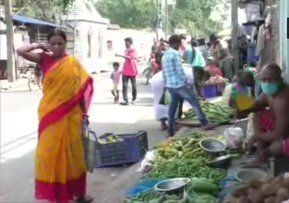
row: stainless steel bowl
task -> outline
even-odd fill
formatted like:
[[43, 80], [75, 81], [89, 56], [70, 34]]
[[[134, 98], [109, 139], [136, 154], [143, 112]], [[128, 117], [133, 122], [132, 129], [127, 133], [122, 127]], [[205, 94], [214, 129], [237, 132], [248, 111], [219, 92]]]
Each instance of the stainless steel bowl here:
[[217, 157], [207, 162], [207, 165], [211, 167], [222, 168], [227, 168], [229, 166], [231, 159], [232, 156], [228, 154], [229, 155], [225, 155]]
[[160, 182], [155, 185], [155, 190], [159, 192], [164, 192], [170, 194], [176, 194], [182, 192], [183, 192], [184, 187], [190, 183], [190, 178], [174, 178], [172, 179], [168, 179]]
[[226, 145], [222, 142], [216, 139], [212, 138], [204, 138], [206, 139], [202, 139], [199, 143], [199, 146], [204, 150], [210, 153], [217, 153], [224, 152], [226, 149]]
[[260, 181], [262, 182], [267, 180], [268, 179], [268, 175], [263, 171], [258, 169], [245, 169], [238, 172], [237, 172], [235, 176], [238, 181], [243, 183], [247, 184], [253, 181]]

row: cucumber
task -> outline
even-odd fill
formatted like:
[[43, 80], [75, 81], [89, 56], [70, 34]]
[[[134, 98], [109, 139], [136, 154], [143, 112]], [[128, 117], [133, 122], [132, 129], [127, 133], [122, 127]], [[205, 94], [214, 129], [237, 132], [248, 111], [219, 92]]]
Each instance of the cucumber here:
[[193, 190], [196, 192], [212, 194], [217, 193], [219, 189], [217, 185], [216, 185], [208, 179], [204, 178], [192, 178], [192, 183], [191, 185]]
[[166, 198], [164, 197], [166, 196], [160, 196], [159, 198], [153, 199], [148, 202], [149, 203], [163, 203]]

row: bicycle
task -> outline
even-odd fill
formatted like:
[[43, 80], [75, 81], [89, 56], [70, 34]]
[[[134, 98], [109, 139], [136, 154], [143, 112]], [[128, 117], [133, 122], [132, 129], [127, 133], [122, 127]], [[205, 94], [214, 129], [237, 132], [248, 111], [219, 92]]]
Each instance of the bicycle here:
[[32, 68], [30, 66], [29, 70], [30, 69], [28, 72], [28, 87], [30, 91], [39, 90], [43, 89], [42, 88], [41, 81], [41, 73], [38, 72], [40, 71], [38, 67], [37, 66]]
[[153, 70], [151, 66], [150, 66], [146, 68], [145, 68], [142, 73], [141, 76], [141, 80], [142, 84], [148, 85], [149, 84], [149, 80], [151, 79], [154, 74]]

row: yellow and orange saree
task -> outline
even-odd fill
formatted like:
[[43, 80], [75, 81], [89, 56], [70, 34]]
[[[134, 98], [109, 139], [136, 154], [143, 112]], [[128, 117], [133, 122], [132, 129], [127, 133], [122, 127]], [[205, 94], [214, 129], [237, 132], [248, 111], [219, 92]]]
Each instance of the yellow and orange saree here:
[[50, 202], [68, 202], [76, 197], [84, 197], [86, 188], [86, 168], [84, 156], [84, 151], [82, 141], [82, 117], [84, 113], [80, 105], [83, 100], [86, 104], [87, 110], [93, 93], [93, 80], [76, 59], [71, 56], [66, 56], [54, 64], [46, 73], [43, 80], [43, 96], [38, 110], [40, 123], [39, 124], [39, 140], [36, 152], [36, 164], [35, 168], [36, 172], [36, 189], [35, 193], [36, 199], [47, 200]]

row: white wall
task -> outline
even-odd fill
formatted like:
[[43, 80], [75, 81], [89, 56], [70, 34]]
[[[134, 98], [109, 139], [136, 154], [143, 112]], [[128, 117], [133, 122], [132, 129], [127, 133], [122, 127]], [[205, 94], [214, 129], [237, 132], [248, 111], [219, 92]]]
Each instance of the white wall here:
[[[127, 29], [111, 30], [107, 30], [107, 25], [103, 24], [96, 23], [84, 21], [77, 21], [76, 25], [76, 29], [78, 30], [75, 40], [75, 55], [89, 72], [97, 72], [103, 70], [110, 69], [113, 61], [123, 62], [124, 61], [120, 58], [115, 57], [115, 53], [124, 54], [125, 49], [124, 40], [127, 37], [132, 37], [134, 41], [134, 46], [137, 50], [139, 56], [144, 57], [148, 57], [153, 43], [153, 38], [155, 38], [155, 33], [136, 30]], [[91, 34], [91, 55], [89, 58], [88, 53], [89, 48], [88, 39], [88, 35], [89, 31]], [[113, 50], [109, 52], [107, 45], [107, 41], [112, 41], [113, 46]], [[75, 25], [71, 21], [70, 25]]]
[[[104, 39], [103, 35], [105, 34], [106, 26], [106, 25], [91, 22], [83, 21], [78, 21], [76, 25], [77, 33], [75, 40], [75, 55], [89, 72], [93, 72], [98, 70], [102, 65], [101, 66], [102, 61], [100, 57], [102, 53], [101, 53], [104, 48]], [[89, 45], [88, 38], [90, 32], [90, 40], [91, 38], [90, 45]], [[91, 55], [89, 55], [89, 46], [91, 47]]]

